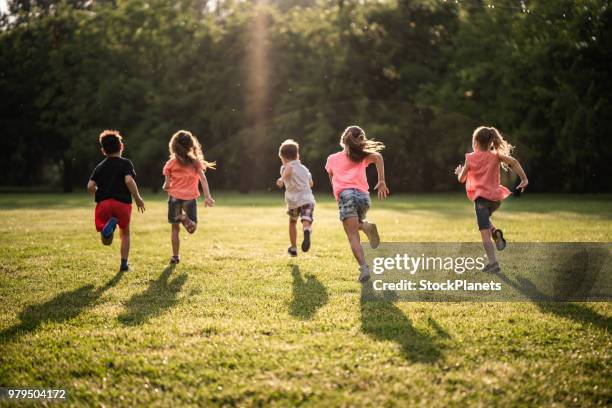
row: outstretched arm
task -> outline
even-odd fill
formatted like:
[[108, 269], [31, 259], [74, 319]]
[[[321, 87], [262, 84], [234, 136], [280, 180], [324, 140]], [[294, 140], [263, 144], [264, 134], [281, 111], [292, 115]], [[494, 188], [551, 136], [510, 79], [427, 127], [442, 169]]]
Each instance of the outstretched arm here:
[[204, 198], [205, 206], [211, 207], [214, 206], [215, 201], [214, 200], [211, 195], [208, 182], [204, 171], [202, 170], [199, 174], [199, 180], [202, 186], [202, 189], [204, 193]]
[[384, 161], [383, 157], [380, 153], [376, 152], [369, 155], [365, 160], [369, 163], [373, 163], [375, 164], [378, 176], [378, 181], [374, 189], [378, 191], [378, 196], [381, 200], [385, 198], [389, 195], [389, 190], [386, 184], [385, 177]]
[[127, 187], [135, 201], [139, 211], [144, 213], [145, 209], [144, 202], [142, 198], [139, 193], [137, 185], [135, 181], [131, 175], [125, 175], [125, 182]]
[[521, 189], [522, 193], [528, 184], [528, 180], [526, 174], [523, 169], [519, 161], [512, 157], [502, 154], [498, 154], [500, 160], [508, 165], [521, 179], [521, 183], [517, 187], [517, 189]]

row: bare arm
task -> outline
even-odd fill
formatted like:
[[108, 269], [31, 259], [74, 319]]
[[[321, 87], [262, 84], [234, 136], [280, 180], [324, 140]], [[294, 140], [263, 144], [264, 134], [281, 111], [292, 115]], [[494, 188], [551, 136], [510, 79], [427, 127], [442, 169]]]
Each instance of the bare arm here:
[[460, 183], [465, 183], [465, 182], [467, 178], [468, 166], [467, 168], [467, 163], [466, 161], [463, 165], [459, 165], [455, 170], [455, 174], [456, 174]]
[[202, 189], [204, 193], [204, 198], [205, 206], [209, 206], [210, 207], [214, 206], [215, 201], [214, 200], [211, 195], [208, 182], [205, 173], [203, 169], [199, 174], [199, 179], [201, 186], [202, 184]]
[[292, 168], [290, 167], [285, 167], [281, 175], [277, 181], [276, 180], [276, 185], [281, 189], [284, 184], [284, 183], [292, 173]]
[[135, 201], [139, 211], [144, 213], [145, 209], [144, 202], [142, 198], [139, 193], [137, 185], [135, 181], [131, 175], [126, 175], [125, 178], [125, 182], [127, 187]]
[[170, 177], [167, 175], [165, 175], [164, 183], [163, 184], [162, 189], [167, 192], [170, 187]]
[[368, 164], [373, 163], [375, 164], [378, 176], [378, 181], [374, 189], [378, 190], [378, 196], [381, 200], [387, 197], [389, 193], [389, 189], [386, 185], [385, 176], [384, 161], [383, 156], [379, 153], [373, 153], [365, 158]]
[[88, 181], [87, 188], [88, 192], [93, 195], [95, 195], [97, 188], [97, 187], [96, 183], [92, 180], [91, 179]]
[[521, 183], [517, 187], [517, 189], [521, 189], [521, 191], [524, 191], [528, 184], [527, 176], [518, 160], [510, 156], [505, 155], [501, 154], [498, 154], [499, 159], [503, 162], [507, 164], [519, 177], [521, 179]]

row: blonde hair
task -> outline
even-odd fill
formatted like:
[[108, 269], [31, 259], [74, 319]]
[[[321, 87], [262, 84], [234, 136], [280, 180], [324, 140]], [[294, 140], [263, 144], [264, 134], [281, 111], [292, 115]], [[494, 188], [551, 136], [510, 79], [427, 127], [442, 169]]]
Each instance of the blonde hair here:
[[352, 125], [346, 128], [342, 134], [340, 140], [340, 146], [347, 150], [347, 153], [350, 159], [355, 162], [359, 162], [369, 155], [383, 150], [386, 146], [381, 142], [371, 139], [367, 139], [365, 132], [361, 127]]
[[183, 130], [178, 130], [171, 138], [169, 145], [170, 158], [176, 160], [183, 165], [189, 165], [196, 166], [196, 163], [200, 163], [206, 168], [215, 169], [215, 162], [209, 162], [205, 161], [201, 145], [195, 136], [191, 132]]
[[[494, 127], [479, 126], [473, 133], [473, 143], [475, 143], [483, 150], [493, 150], [506, 156], [510, 156], [514, 147], [504, 139], [500, 132]], [[501, 162], [501, 167], [508, 172], [509, 168], [505, 162]]]

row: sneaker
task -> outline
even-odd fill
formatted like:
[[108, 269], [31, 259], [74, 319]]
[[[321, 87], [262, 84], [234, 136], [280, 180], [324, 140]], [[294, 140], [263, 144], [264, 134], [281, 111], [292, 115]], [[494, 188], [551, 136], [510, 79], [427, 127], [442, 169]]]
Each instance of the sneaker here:
[[118, 222], [118, 219], [114, 217], [111, 217], [104, 226], [101, 232], [103, 238], [107, 239], [111, 238], [114, 233], [115, 230]]
[[311, 242], [310, 240], [311, 230], [304, 230], [303, 235], [304, 233], [303, 243], [302, 241], [301, 248], [303, 252], [308, 252], [308, 251], [310, 248]]
[[492, 237], [495, 243], [497, 250], [501, 251], [501, 250], [505, 249], [506, 245], [507, 245], [506, 241], [503, 236], [503, 231], [499, 229], [495, 229], [492, 234]]
[[179, 256], [172, 256], [170, 260], [170, 264], [173, 265], [175, 265], [179, 263], [180, 261]]
[[119, 271], [121, 272], [125, 272], [129, 271], [129, 264], [126, 262], [121, 262], [120, 268]]
[[288, 254], [292, 257], [297, 257], [297, 249], [293, 247], [289, 247], [287, 250]]
[[482, 270], [482, 272], [489, 273], [498, 273], [502, 270], [501, 269], [498, 263], [499, 262], [493, 262], [495, 263], [490, 263], [485, 266]]
[[358, 281], [362, 283], [363, 283], [367, 282], [370, 278], [370, 270], [368, 266], [369, 265], [364, 264], [359, 267], [360, 274], [359, 275]]
[[364, 222], [363, 226], [363, 230], [369, 241], [370, 246], [372, 249], [376, 249], [379, 246], [380, 242], [380, 238], [378, 233], [376, 224]]

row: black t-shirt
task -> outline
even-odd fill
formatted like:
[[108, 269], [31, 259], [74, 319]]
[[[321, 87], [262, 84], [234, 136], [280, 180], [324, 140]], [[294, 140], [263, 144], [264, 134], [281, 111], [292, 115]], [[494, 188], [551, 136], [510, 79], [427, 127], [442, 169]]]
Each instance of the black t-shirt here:
[[130, 175], [136, 177], [133, 165], [129, 159], [120, 157], [108, 157], [98, 164], [91, 174], [90, 179], [96, 183], [97, 187], [94, 201], [99, 202], [108, 199], [114, 199], [118, 201], [130, 204], [132, 203], [132, 198], [125, 182], [125, 176]]

